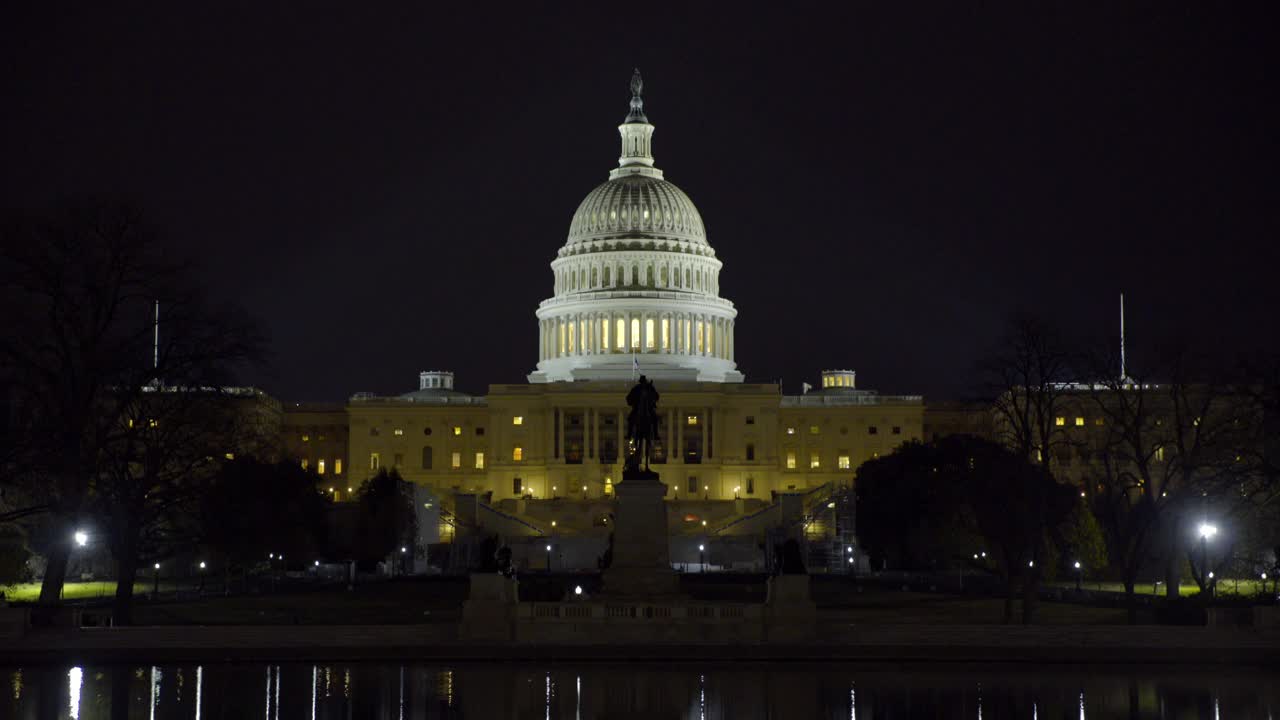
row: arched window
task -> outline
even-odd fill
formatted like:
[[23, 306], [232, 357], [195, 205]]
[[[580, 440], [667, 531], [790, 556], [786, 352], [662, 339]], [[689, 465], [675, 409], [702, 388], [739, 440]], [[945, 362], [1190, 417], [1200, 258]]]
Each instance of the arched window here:
[[638, 264], [634, 264], [631, 273], [629, 285], [632, 286], [638, 286], [641, 282], [640, 277], [641, 279], [640, 269]]
[[625, 285], [625, 281], [624, 266], [620, 264], [617, 267], [616, 271], [616, 275], [614, 283], [615, 286], [621, 286]]
[[647, 272], [646, 285], [651, 288], [655, 286], [655, 277], [654, 266], [650, 263], [647, 268]]
[[685, 287], [692, 289], [692, 273], [691, 269], [687, 268], [685, 270]]
[[597, 268], [593, 266], [591, 269], [590, 283], [589, 287], [593, 288], [597, 287], [598, 283]]
[[611, 283], [611, 269], [609, 266], [605, 266], [603, 270], [603, 286], [608, 287]]
[[430, 446], [424, 446], [422, 449], [422, 470], [431, 470], [433, 465], [433, 448]]
[[668, 267], [664, 265], [661, 269], [661, 283], [662, 287], [667, 287], [669, 283], [669, 272]]

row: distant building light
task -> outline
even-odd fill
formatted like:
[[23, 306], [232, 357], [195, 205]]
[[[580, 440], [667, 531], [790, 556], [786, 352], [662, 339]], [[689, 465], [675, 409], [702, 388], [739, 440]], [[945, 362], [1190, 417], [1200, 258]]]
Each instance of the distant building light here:
[[82, 547], [87, 545], [88, 539], [88, 533], [82, 530], [79, 530], [74, 533], [74, 540], [77, 545]]
[[583, 594], [583, 590], [582, 586], [578, 585], [576, 585], [574, 591], [575, 595], [579, 596]]

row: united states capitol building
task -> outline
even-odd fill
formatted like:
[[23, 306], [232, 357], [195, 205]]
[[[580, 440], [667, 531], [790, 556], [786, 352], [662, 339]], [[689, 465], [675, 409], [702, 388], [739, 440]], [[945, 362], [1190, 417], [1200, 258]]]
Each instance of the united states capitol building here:
[[849, 486], [858, 465], [922, 435], [924, 406], [920, 396], [888, 396], [858, 388], [853, 370], [815, 370], [814, 389], [799, 395], [784, 395], [779, 384], [746, 382], [735, 351], [737, 309], [720, 291], [721, 263], [694, 202], [654, 164], [654, 127], [645, 115], [638, 73], [633, 79], [630, 109], [619, 129], [622, 151], [608, 178], [589, 193], [569, 218], [567, 238], [550, 259], [552, 294], [538, 304], [528, 352], [535, 363], [524, 384], [491, 384], [483, 396], [460, 392], [450, 371], [422, 371], [416, 388], [395, 397], [357, 393], [343, 405], [286, 407], [283, 442], [288, 454], [324, 476], [336, 501], [346, 500], [368, 476], [392, 467], [419, 487], [431, 510], [424, 524], [425, 542], [447, 541], [463, 529], [481, 528], [504, 537], [606, 539], [614, 483], [621, 479], [627, 391], [640, 374], [656, 382], [661, 418], [653, 465], [666, 485], [674, 559], [679, 538], [752, 537], [768, 526], [792, 523], [836, 546], [852, 537]]

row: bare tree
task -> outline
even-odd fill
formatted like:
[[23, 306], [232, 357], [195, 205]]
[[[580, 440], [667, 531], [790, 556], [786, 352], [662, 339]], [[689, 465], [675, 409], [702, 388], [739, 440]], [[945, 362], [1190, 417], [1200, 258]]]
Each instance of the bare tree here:
[[[212, 368], [227, 369], [229, 360], [249, 358], [260, 343], [247, 324], [232, 325], [200, 306], [190, 268], [170, 257], [135, 209], [98, 205], [45, 215], [9, 217], [0, 230], [0, 300], [13, 311], [0, 334], [0, 375], [12, 388], [13, 421], [4, 436], [3, 469], [22, 500], [5, 510], [9, 521], [46, 513], [53, 540], [44, 548], [47, 564], [39, 601], [42, 608], [58, 605], [74, 531], [90, 515], [129, 507], [118, 483], [124, 472], [137, 473], [139, 450], [147, 446], [150, 415], [140, 410], [173, 404], [157, 400], [177, 398], [157, 391], [177, 387], [219, 388]], [[171, 307], [165, 353], [153, 355], [155, 302]]]

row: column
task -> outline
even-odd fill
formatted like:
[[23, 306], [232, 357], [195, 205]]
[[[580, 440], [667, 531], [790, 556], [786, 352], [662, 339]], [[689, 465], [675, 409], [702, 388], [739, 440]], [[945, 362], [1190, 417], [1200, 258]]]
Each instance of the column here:
[[556, 414], [556, 420], [558, 429], [557, 444], [557, 457], [561, 463], [565, 462], [564, 449], [565, 434], [564, 430], [565, 426], [565, 412], [561, 408]]
[[624, 348], [625, 352], [630, 353], [632, 346], [632, 332], [631, 313], [623, 313], [625, 337]]
[[623, 424], [625, 420], [624, 413], [618, 410], [616, 422], [616, 444], [619, 464], [625, 463], [626, 451], [624, 444]]

